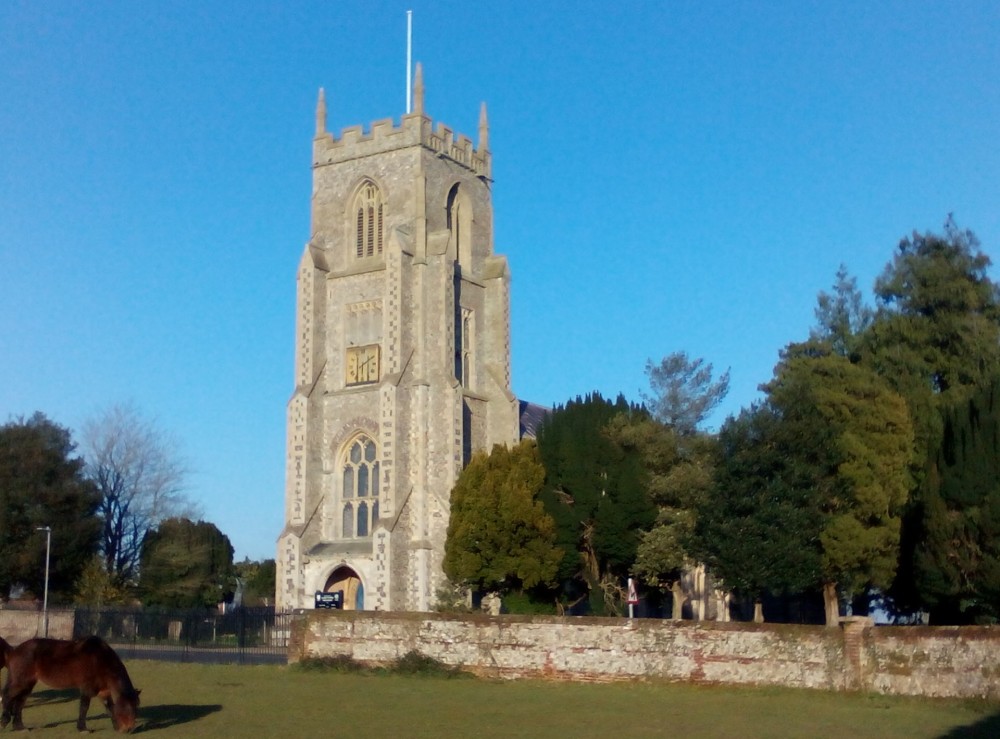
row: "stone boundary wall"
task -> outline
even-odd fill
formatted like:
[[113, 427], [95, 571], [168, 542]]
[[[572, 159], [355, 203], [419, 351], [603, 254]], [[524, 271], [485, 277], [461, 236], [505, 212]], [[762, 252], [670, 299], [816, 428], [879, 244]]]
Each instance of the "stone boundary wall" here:
[[1000, 627], [897, 626], [865, 628], [861, 670], [865, 689], [875, 693], [945, 697], [978, 697], [1000, 699]]
[[[0, 608], [0, 636], [13, 646], [29, 639], [44, 635], [43, 615], [41, 611]], [[71, 609], [50, 609], [48, 613], [49, 619], [48, 637], [62, 639], [71, 639], [73, 635], [75, 619], [75, 611]]]
[[419, 613], [305, 610], [293, 622], [288, 661], [342, 655], [367, 664], [386, 664], [414, 650], [441, 662], [487, 676], [508, 678], [529, 677], [586, 681], [653, 679], [736, 685], [780, 686], [829, 690], [856, 690], [886, 694], [1000, 699], [1000, 627], [873, 627], [869, 619], [845, 619], [839, 628], [801, 625], [673, 621], [567, 617], [458, 615]]

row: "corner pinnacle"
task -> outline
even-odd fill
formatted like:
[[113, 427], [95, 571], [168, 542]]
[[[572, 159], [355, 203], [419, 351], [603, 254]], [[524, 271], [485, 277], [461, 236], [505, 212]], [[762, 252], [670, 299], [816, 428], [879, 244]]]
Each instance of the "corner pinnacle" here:
[[413, 86], [413, 113], [424, 115], [424, 88], [421, 62], [417, 62], [415, 66], [415, 70]]
[[326, 132], [326, 115], [327, 115], [324, 89], [321, 87], [319, 91], [316, 113], [316, 137], [323, 136]]
[[481, 151], [487, 151], [489, 148], [489, 128], [486, 103], [482, 101], [481, 105], [479, 119], [479, 140], [478, 149]]

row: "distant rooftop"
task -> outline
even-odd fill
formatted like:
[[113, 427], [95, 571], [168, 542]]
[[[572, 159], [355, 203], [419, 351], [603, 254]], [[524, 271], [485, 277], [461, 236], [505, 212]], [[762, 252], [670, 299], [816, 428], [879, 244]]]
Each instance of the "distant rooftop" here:
[[519, 430], [521, 439], [529, 438], [534, 440], [538, 428], [548, 415], [552, 409], [547, 407], [521, 400], [519, 400]]

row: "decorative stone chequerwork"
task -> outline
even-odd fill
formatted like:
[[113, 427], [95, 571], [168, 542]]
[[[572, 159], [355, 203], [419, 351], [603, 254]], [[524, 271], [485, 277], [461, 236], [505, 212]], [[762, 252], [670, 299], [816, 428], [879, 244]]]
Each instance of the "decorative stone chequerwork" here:
[[[518, 403], [510, 389], [509, 272], [505, 258], [493, 253], [491, 166], [485, 105], [480, 111], [479, 146], [424, 115], [422, 73], [418, 68], [414, 110], [396, 125], [390, 120], [344, 129], [338, 138], [327, 132], [327, 102], [322, 92], [317, 105], [313, 160], [311, 234], [298, 270], [295, 389], [288, 408], [285, 528], [279, 538], [277, 604], [282, 609], [311, 607], [315, 591], [358, 585], [360, 603], [369, 610], [430, 610], [444, 577], [441, 567], [453, 484], [472, 451], [518, 440]], [[345, 463], [348, 448], [361, 437], [376, 457], [362, 469]], [[348, 526], [350, 511], [375, 510], [379, 510], [370, 527]], [[354, 498], [344, 498], [345, 479], [354, 485]]]

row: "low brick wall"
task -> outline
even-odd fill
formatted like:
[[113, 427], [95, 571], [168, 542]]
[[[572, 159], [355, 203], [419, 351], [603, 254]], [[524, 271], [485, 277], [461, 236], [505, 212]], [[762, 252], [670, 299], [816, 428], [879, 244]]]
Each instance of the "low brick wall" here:
[[838, 628], [774, 624], [689, 622], [637, 619], [630, 624], [624, 619], [388, 613], [349, 611], [303, 611], [293, 623], [289, 662], [311, 657], [346, 656], [367, 664], [388, 663], [414, 650], [431, 658], [481, 674], [508, 678], [527, 677], [592, 681], [659, 679], [708, 683], [800, 687], [829, 690], [860, 690], [891, 694], [1000, 698], [1000, 628], [873, 627], [867, 619], [847, 620]]

